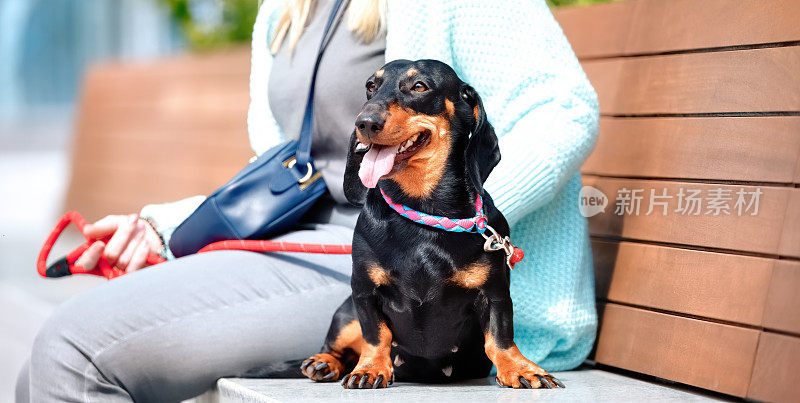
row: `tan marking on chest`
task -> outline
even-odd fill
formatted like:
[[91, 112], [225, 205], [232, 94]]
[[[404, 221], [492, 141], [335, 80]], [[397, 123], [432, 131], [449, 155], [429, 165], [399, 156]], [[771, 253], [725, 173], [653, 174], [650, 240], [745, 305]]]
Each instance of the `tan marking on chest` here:
[[490, 270], [490, 266], [483, 257], [480, 260], [465, 267], [457, 271], [451, 276], [449, 280], [464, 288], [473, 289], [479, 287], [485, 283], [488, 278]]
[[373, 283], [377, 286], [383, 286], [388, 285], [392, 282], [392, 278], [386, 270], [381, 267], [377, 265], [373, 265], [367, 269], [367, 273]]

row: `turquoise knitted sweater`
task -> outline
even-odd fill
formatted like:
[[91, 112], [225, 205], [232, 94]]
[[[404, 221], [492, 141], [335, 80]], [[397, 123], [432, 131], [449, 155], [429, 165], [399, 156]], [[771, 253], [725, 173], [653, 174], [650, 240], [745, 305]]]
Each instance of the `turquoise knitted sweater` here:
[[[586, 220], [578, 212], [578, 193], [581, 186], [579, 168], [594, 147], [598, 125], [597, 98], [560, 28], [543, 0], [514, 1], [510, 0], [405, 0], [388, 3], [386, 59], [438, 59], [451, 65], [462, 79], [472, 85], [481, 94], [488, 117], [499, 137], [502, 159], [489, 178], [485, 186], [512, 227], [512, 241], [525, 251], [526, 257], [511, 273], [511, 293], [514, 304], [515, 341], [524, 355], [548, 370], [554, 371], [574, 368], [584, 360], [592, 348], [596, 330], [597, 318], [594, 302], [593, 268]], [[280, 142], [282, 137], [279, 127], [269, 112], [267, 85], [271, 63], [267, 45], [281, 1], [266, 1], [260, 11], [254, 28], [251, 83], [251, 101], [248, 126], [252, 146], [257, 155]], [[141, 214], [153, 217], [162, 231], [168, 233], [203, 199], [196, 198], [175, 204], [146, 206]]]

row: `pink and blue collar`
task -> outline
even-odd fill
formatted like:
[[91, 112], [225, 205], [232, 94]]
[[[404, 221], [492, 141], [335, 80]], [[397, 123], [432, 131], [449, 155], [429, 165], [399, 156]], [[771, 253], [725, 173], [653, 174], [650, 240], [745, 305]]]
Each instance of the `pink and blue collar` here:
[[390, 207], [402, 216], [417, 223], [452, 232], [473, 232], [483, 234], [486, 229], [486, 218], [483, 212], [483, 204], [480, 194], [477, 195], [475, 206], [476, 214], [473, 218], [452, 219], [447, 217], [433, 215], [420, 212], [409, 207], [398, 203], [394, 203], [391, 199], [383, 190], [379, 188], [383, 198]]

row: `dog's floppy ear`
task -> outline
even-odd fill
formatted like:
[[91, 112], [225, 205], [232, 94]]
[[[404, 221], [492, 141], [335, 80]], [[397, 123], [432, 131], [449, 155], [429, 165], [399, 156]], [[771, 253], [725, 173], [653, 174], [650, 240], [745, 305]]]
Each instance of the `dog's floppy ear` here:
[[345, 196], [350, 203], [357, 206], [363, 206], [366, 198], [367, 188], [363, 185], [358, 173], [365, 152], [355, 152], [357, 141], [355, 129], [350, 138], [345, 170], [344, 176], [343, 189]]
[[475, 123], [465, 152], [466, 173], [478, 192], [482, 193], [484, 183], [493, 169], [500, 162], [500, 153], [498, 139], [491, 124], [487, 121], [485, 110], [481, 98], [471, 86], [464, 84], [460, 92], [462, 98], [471, 108]]

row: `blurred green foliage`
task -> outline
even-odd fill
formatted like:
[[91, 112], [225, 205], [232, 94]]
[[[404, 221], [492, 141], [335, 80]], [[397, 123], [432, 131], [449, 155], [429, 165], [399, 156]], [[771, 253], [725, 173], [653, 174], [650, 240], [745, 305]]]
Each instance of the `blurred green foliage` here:
[[613, 1], [618, 1], [616, 0], [546, 0], [548, 5], [551, 7], [567, 6], [578, 5], [587, 5], [591, 4], [598, 3]]
[[190, 47], [194, 49], [202, 50], [220, 47], [231, 43], [246, 42], [250, 41], [253, 25], [257, 15], [259, 0], [157, 0], [169, 8], [172, 16], [180, 26]]

